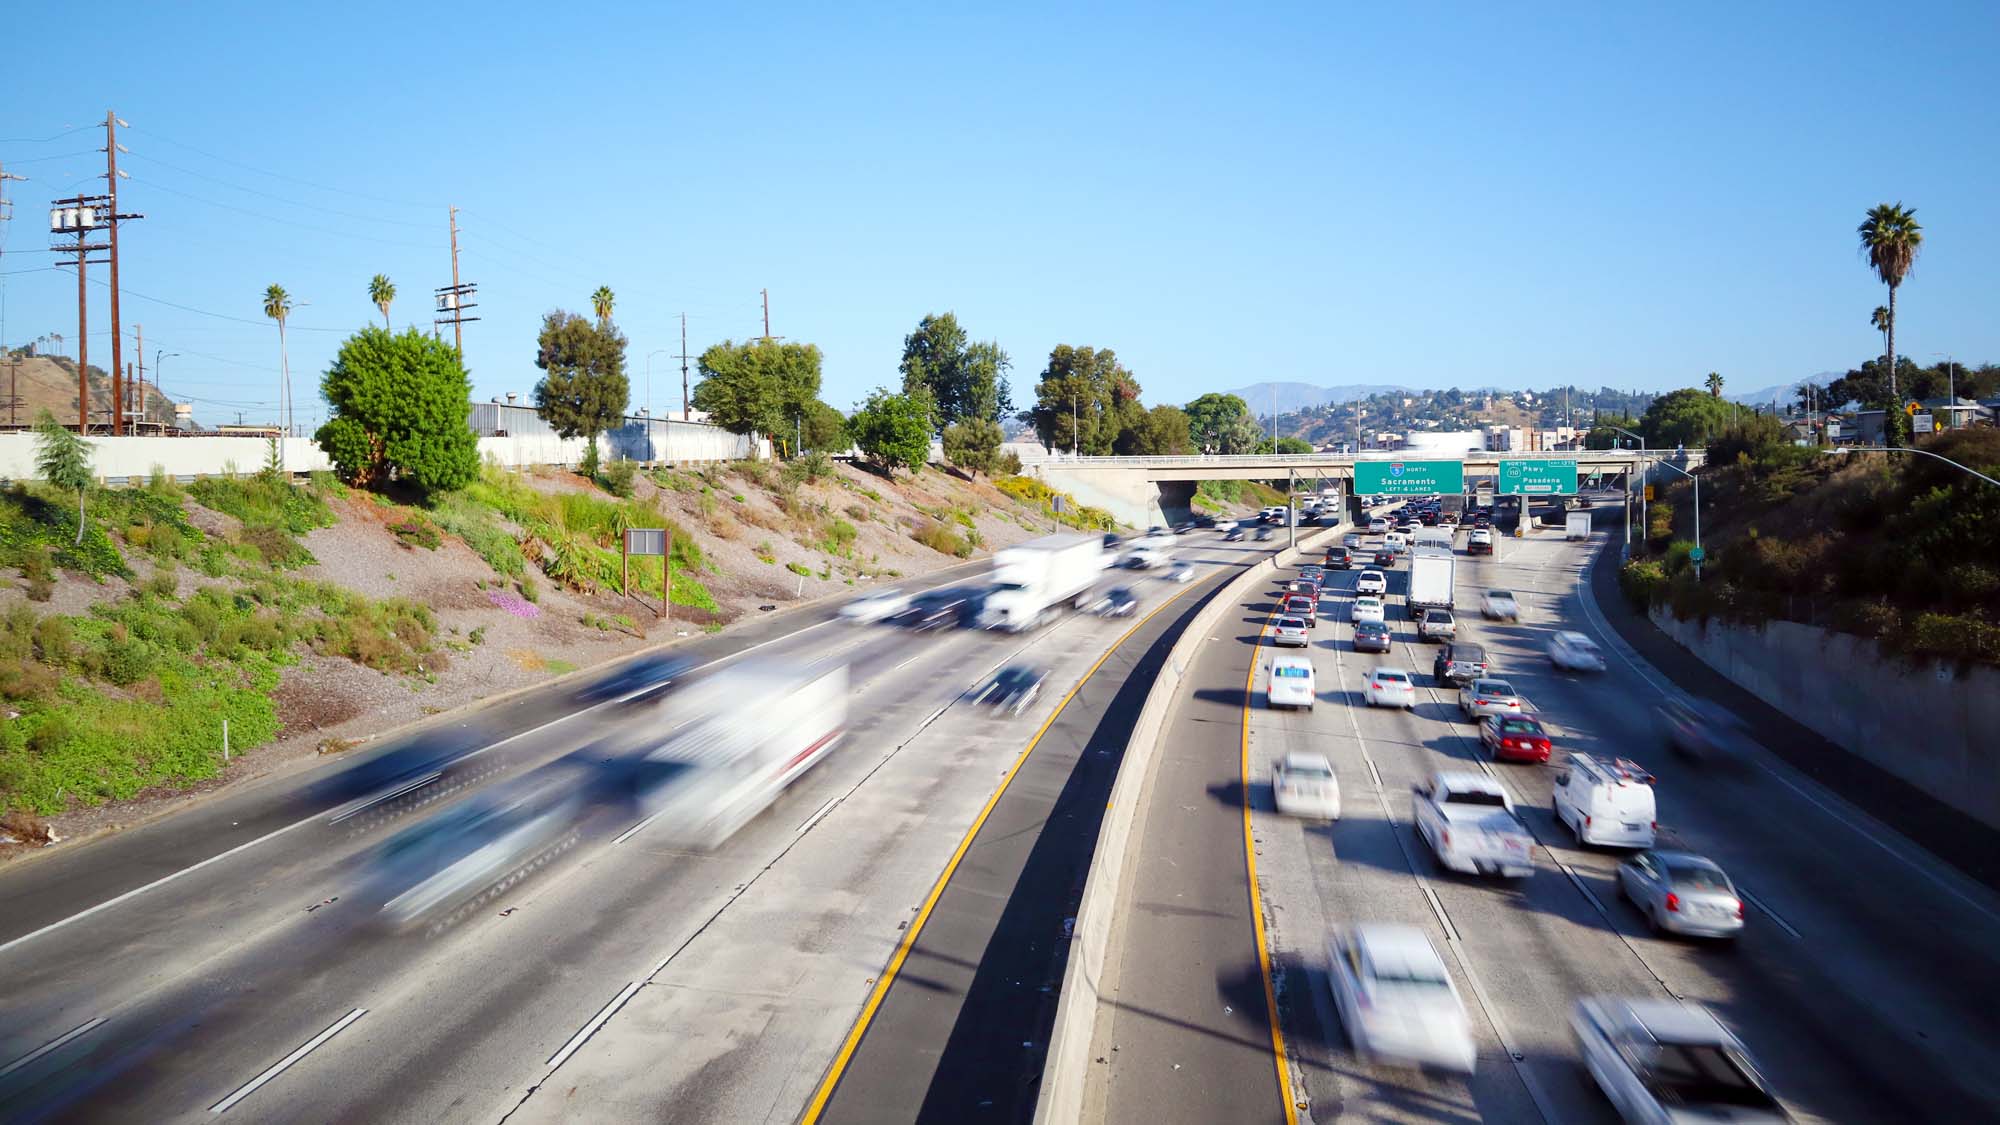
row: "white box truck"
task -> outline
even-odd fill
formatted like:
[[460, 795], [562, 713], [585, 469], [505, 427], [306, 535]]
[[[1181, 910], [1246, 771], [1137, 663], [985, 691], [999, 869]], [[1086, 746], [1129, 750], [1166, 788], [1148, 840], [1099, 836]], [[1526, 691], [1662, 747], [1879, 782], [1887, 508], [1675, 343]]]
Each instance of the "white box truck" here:
[[1410, 559], [1409, 584], [1405, 607], [1410, 620], [1421, 621], [1428, 609], [1453, 609], [1455, 555], [1450, 549], [1425, 544], [1413, 549]]
[[1592, 528], [1592, 514], [1587, 511], [1576, 511], [1567, 513], [1565, 524], [1565, 540], [1589, 539]]
[[1064, 606], [1081, 609], [1087, 601], [1090, 590], [1100, 577], [1103, 567], [1101, 538], [1087, 535], [1051, 535], [995, 552], [991, 577], [992, 589], [985, 600], [981, 625], [1018, 633], [1044, 624]]

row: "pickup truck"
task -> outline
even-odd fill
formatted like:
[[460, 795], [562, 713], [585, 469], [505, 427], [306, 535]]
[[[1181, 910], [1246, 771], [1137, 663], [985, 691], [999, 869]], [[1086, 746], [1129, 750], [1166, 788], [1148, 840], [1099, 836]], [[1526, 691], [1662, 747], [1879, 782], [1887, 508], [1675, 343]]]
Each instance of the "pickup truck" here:
[[1413, 817], [1419, 832], [1445, 869], [1478, 874], [1494, 874], [1514, 878], [1533, 875], [1532, 839], [1502, 787], [1484, 774], [1471, 772], [1439, 772], [1413, 787]]

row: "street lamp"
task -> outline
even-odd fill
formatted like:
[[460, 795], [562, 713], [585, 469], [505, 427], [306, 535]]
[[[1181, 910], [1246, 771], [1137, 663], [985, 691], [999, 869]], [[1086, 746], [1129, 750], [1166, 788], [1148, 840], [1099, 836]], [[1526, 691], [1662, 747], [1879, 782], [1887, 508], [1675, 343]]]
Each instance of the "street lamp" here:
[[1700, 519], [1700, 480], [1696, 475], [1666, 461], [1657, 462], [1687, 477], [1694, 482], [1694, 523], [1695, 543], [1692, 557], [1696, 582], [1700, 581], [1704, 553], [1701, 542]]
[[1948, 428], [1956, 429], [1955, 364], [1954, 358], [1948, 353], [1931, 353], [1934, 358], [1947, 358], [1948, 392], [1947, 418]]
[[1913, 447], [1878, 447], [1834, 447], [1822, 450], [1821, 453], [1840, 455], [1852, 452], [1911, 453], [1925, 456], [1942, 461], [1995, 486], [2000, 486], [2000, 481], [1954, 460], [1926, 450]]
[[[161, 381], [160, 377], [161, 371], [161, 363], [164, 357], [179, 357], [182, 353], [165, 353], [163, 348], [158, 348], [156, 352], [153, 387], [160, 391]], [[140, 389], [141, 411], [142, 418], [144, 413], [144, 388], [143, 383]], [[164, 396], [165, 392], [161, 389], [160, 393]]]

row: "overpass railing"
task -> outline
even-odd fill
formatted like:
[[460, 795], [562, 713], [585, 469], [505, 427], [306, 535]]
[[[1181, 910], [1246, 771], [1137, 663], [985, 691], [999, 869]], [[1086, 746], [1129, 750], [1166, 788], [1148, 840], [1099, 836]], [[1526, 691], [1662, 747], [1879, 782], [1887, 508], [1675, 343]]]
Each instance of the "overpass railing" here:
[[1700, 447], [1686, 449], [1588, 450], [1547, 452], [1507, 451], [1465, 451], [1456, 455], [1429, 452], [1367, 451], [1358, 455], [1325, 453], [1303, 454], [1080, 456], [1052, 453], [1038, 464], [1045, 466], [1097, 467], [1112, 468], [1179, 467], [1206, 465], [1221, 467], [1284, 467], [1292, 465], [1315, 467], [1338, 466], [1364, 462], [1431, 461], [1567, 460], [1636, 462], [1641, 461], [1684, 461], [1704, 458], [1705, 451]]

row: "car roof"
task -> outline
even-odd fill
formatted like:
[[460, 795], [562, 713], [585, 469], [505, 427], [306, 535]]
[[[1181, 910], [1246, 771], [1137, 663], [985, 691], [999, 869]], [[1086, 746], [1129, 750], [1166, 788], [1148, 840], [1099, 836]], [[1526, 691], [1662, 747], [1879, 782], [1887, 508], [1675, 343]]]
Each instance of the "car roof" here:
[[1296, 769], [1308, 767], [1332, 769], [1330, 761], [1324, 754], [1294, 751], [1285, 755], [1281, 762], [1285, 769]]
[[1509, 682], [1497, 677], [1481, 677], [1474, 680], [1472, 685], [1475, 691], [1484, 690], [1497, 692], [1502, 691], [1513, 692], [1514, 690]]
[[1659, 1041], [1684, 1044], [1733, 1043], [1734, 1038], [1709, 1011], [1697, 1005], [1688, 1005], [1672, 1000], [1648, 998], [1622, 998], [1617, 1002], [1622, 1005], [1629, 1019]]
[[1312, 665], [1309, 657], [1295, 653], [1274, 656], [1273, 667], [1284, 667], [1301, 666], [1310, 670]]
[[1440, 971], [1444, 968], [1442, 960], [1422, 930], [1413, 925], [1386, 923], [1364, 923], [1353, 926], [1350, 932], [1354, 942], [1364, 948], [1371, 963], [1379, 969], [1390, 970], [1417, 968]]
[[1581, 641], [1589, 644], [1591, 640], [1587, 635], [1577, 631], [1561, 631], [1556, 635], [1558, 639], [1571, 643]]
[[1434, 776], [1448, 791], [1466, 793], [1484, 793], [1505, 797], [1506, 793], [1498, 781], [1481, 773], [1470, 771], [1442, 771]]
[[1370, 670], [1369, 674], [1371, 678], [1384, 673], [1391, 673], [1409, 678], [1412, 674], [1406, 670], [1390, 666], [1378, 666]]
[[1486, 657], [1486, 651], [1482, 645], [1476, 642], [1459, 640], [1448, 642], [1448, 647], [1450, 658], [1469, 657]]

